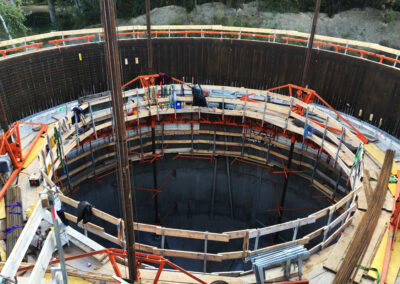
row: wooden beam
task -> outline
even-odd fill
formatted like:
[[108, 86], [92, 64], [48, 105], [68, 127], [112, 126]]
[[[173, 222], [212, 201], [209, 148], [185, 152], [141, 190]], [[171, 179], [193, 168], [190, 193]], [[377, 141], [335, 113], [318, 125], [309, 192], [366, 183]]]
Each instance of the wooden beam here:
[[51, 230], [46, 239], [42, 248], [41, 248], [39, 256], [35, 263], [35, 265], [29, 278], [29, 282], [27, 283], [41, 283], [49, 263], [51, 261], [53, 253], [56, 247], [56, 242], [54, 232], [55, 231]]
[[31, 216], [25, 226], [20, 236], [17, 241], [15, 246], [8, 258], [6, 263], [1, 271], [1, 275], [6, 278], [13, 278], [17, 271], [35, 234], [37, 229], [40, 224], [45, 213], [45, 209], [42, 208], [40, 200], [36, 205]]
[[259, 229], [255, 229], [251, 230], [249, 234], [249, 238], [255, 238], [259, 233], [259, 236], [262, 236], [294, 228], [309, 224], [315, 223], [316, 219], [316, 217], [314, 216], [310, 216], [305, 218], [279, 224]]

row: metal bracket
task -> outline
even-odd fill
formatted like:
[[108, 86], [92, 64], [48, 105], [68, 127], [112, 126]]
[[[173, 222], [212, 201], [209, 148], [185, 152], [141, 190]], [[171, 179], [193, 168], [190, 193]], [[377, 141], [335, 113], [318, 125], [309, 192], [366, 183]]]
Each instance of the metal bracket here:
[[342, 130], [341, 137], [340, 138], [338, 147], [334, 162], [335, 165], [338, 159], [339, 154], [341, 147], [345, 132], [345, 128], [343, 127], [342, 126]]
[[267, 108], [268, 94], [265, 96], [265, 101], [264, 108], [263, 112], [262, 125], [263, 126], [265, 120], [265, 116]]
[[248, 94], [248, 90], [246, 90], [245, 102], [242, 116], [242, 123], [244, 123], [244, 120], [247, 106]]
[[213, 142], [213, 155], [215, 155], [216, 149], [216, 129], [214, 125], [214, 129]]
[[93, 114], [92, 109], [92, 107], [90, 103], [89, 102], [89, 107], [91, 118], [93, 130], [97, 141], [98, 136], [97, 138], [97, 133], [95, 123]]
[[203, 272], [206, 273], [207, 265], [207, 247], [208, 235], [208, 231], [205, 232], [204, 248], [204, 259], [203, 268]]
[[74, 112], [75, 122], [76, 139], [77, 146], [79, 146], [79, 127], [78, 120], [78, 116], [76, 112]]
[[[315, 176], [315, 173], [319, 158], [321, 150], [319, 148], [315, 161], [312, 174], [311, 180], [311, 184], [312, 184]], [[329, 118], [327, 115], [325, 122], [324, 131], [322, 139], [320, 148], [324, 148], [323, 147], [325, 140]]]
[[286, 131], [288, 125], [288, 121], [291, 114], [291, 110], [293, 105], [293, 101], [294, 99], [293, 96], [290, 102], [290, 106], [289, 109], [288, 114], [285, 121], [284, 131]]
[[157, 118], [158, 122], [160, 120], [159, 115], [159, 109], [158, 100], [157, 91], [157, 87], [155, 87], [155, 94], [156, 106]]
[[164, 253], [163, 252], [165, 245], [165, 240], [164, 227], [162, 227], [161, 230], [161, 255], [162, 257]]
[[255, 240], [254, 250], [257, 250], [258, 248], [260, 234], [260, 230], [257, 230], [257, 234]]
[[293, 241], [296, 240], [299, 227], [300, 226], [296, 226], [294, 229], [293, 238], [292, 239]]
[[244, 148], [246, 136], [245, 134], [246, 128], [243, 127], [242, 130], [242, 144], [241, 155], [243, 158], [244, 154]]

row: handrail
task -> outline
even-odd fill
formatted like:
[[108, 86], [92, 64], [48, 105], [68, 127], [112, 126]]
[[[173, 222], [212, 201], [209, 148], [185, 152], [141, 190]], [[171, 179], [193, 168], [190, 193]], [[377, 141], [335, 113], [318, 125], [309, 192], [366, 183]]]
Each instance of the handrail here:
[[[307, 104], [313, 101], [313, 97], [317, 97], [321, 102], [331, 110], [341, 119], [354, 131], [356, 132], [356, 136], [364, 143], [368, 143], [368, 139], [358, 130], [349, 122], [341, 115], [329, 104], [319, 95], [314, 90], [306, 88], [291, 84], [287, 84], [287, 85], [280, 86], [268, 89], [269, 92], [286, 88], [288, 88], [290, 97], [291, 97], [293, 96], [292, 89], [307, 93], [307, 98], [304, 100]], [[298, 93], [297, 93], [299, 98], [300, 94]]]
[[[322, 117], [324, 120], [329, 117], [329, 123], [340, 125], [336, 120], [314, 107], [308, 105], [299, 99], [264, 91], [258, 91], [256, 92], [267, 95], [271, 98], [275, 98], [289, 102], [292, 100], [294, 105], [300, 105], [304, 108], [308, 107], [310, 113], [315, 113]], [[273, 104], [268, 107], [268, 109], [276, 111], [287, 116], [287, 107], [277, 105]], [[348, 137], [350, 143], [357, 147], [359, 144], [359, 139], [349, 131], [344, 136], [344, 138]], [[262, 111], [262, 106], [258, 103], [247, 102], [249, 114], [253, 113], [252, 109], [257, 108], [259, 112]], [[129, 103], [124, 106], [127, 108], [136, 108], [142, 106], [147, 106], [147, 102], [140, 100], [139, 104], [135, 103]], [[225, 99], [225, 103], [229, 103], [239, 105], [243, 107], [246, 105], [246, 101]], [[346, 164], [348, 165], [352, 163], [352, 159], [349, 160], [350, 156], [354, 156], [348, 148], [344, 145], [340, 148], [349, 155]], [[97, 130], [105, 129], [112, 125], [108, 121], [96, 126]], [[340, 142], [335, 135], [328, 131], [327, 134], [335, 144], [339, 145]], [[309, 124], [313, 127], [323, 132], [323, 126], [320, 125], [310, 120]], [[292, 111], [290, 116], [292, 116], [305, 122], [305, 117], [299, 115], [293, 112]], [[191, 97], [189, 96], [182, 97], [178, 96], [178, 100], [183, 101], [191, 101]], [[169, 98], [159, 98], [158, 103], [160, 104], [168, 102]], [[136, 116], [127, 116], [127, 123], [136, 120]], [[215, 98], [207, 98], [208, 101], [218, 102], [221, 103], [221, 99]], [[89, 136], [85, 134], [78, 135], [81, 142]], [[338, 161], [342, 168], [348, 170], [346, 165], [345, 167], [340, 158]], [[240, 90], [237, 88], [229, 87], [225, 87], [225, 90]], [[94, 119], [100, 118], [101, 114], [99, 113], [94, 115]], [[202, 86], [205, 88], [215, 89], [215, 86]], [[70, 135], [74, 133], [74, 129], [70, 129], [69, 134]], [[267, 117], [265, 117], [267, 122], [273, 122]], [[72, 144], [65, 147], [69, 148], [75, 146]], [[145, 116], [149, 116], [149, 113], [145, 111]], [[104, 114], [109, 113], [109, 110], [105, 110]], [[156, 107], [154, 106], [153, 112], [156, 112]], [[227, 109], [225, 113], [230, 112]], [[252, 92], [257, 90], [249, 90]], [[257, 112], [253, 114], [257, 116]], [[81, 123], [78, 127], [82, 127]], [[131, 91], [130, 94], [135, 93]], [[95, 104], [93, 100], [92, 104]], [[304, 133], [298, 133], [302, 135]], [[314, 141], [314, 138], [310, 139]], [[332, 149], [331, 150], [331, 156], [332, 154]]]
[[[243, 37], [258, 38], [266, 38], [269, 42], [272, 38], [276, 42], [289, 44], [289, 42], [295, 42], [308, 43], [309, 34], [290, 30], [284, 30], [240, 27], [235, 27], [216, 25], [182, 25], [178, 26], [160, 25], [154, 25], [152, 28], [152, 33], [156, 38], [159, 35], [184, 35], [186, 36], [199, 34], [202, 38], [206, 35], [220, 35], [222, 39], [225, 35], [236, 36], [238, 40]], [[362, 58], [365, 53], [379, 59], [378, 63], [387, 64], [388, 61], [395, 67], [399, 62], [400, 50], [395, 49], [371, 43], [319, 35], [316, 35], [314, 43], [318, 49], [322, 47], [333, 48], [337, 52], [344, 50], [346, 55], [348, 51], [358, 52]], [[25, 43], [31, 41], [42, 41], [42, 40], [56, 37], [60, 37], [63, 39], [50, 40], [49, 43], [56, 43], [57, 48], [59, 42], [64, 42], [87, 37], [93, 38], [96, 36], [91, 34], [97, 34], [100, 41], [102, 32], [104, 31], [100, 28], [78, 30], [60, 31], [20, 38], [0, 42], [0, 47]], [[122, 26], [118, 28], [118, 36], [124, 36], [135, 35], [138, 37], [146, 34], [146, 26]], [[84, 34], [86, 37], [74, 37], [70, 39], [64, 37], [68, 36], [76, 36]], [[379, 54], [378, 52], [397, 56], [393, 58], [383, 54]], [[367, 51], [369, 50], [375, 50], [375, 52]]]
[[[23, 165], [25, 161], [28, 157], [38, 141], [42, 134], [46, 132], [48, 128], [46, 124], [26, 122], [15, 122], [6, 133], [0, 135], [0, 155], [8, 154], [12, 162], [14, 169], [12, 173], [8, 178], [6, 182], [3, 186], [0, 191], [0, 201], [2, 200], [6, 193], [8, 189], [14, 181], [17, 176], [22, 169]], [[22, 124], [29, 125], [42, 126], [38, 132], [33, 140], [31, 141], [29, 146], [23, 154], [22, 149], [19, 127]], [[11, 143], [11, 137], [15, 140]]]
[[[157, 273], [153, 283], [158, 283], [159, 278], [164, 267], [168, 265], [173, 268], [190, 277], [200, 283], [205, 284], [207, 283], [189, 272], [161, 256], [145, 254], [145, 253], [136, 252], [136, 260], [139, 264], [144, 262], [148, 262], [153, 264], [157, 264], [159, 265]], [[103, 249], [71, 256], [65, 258], [65, 262], [66, 261], [74, 260], [96, 255], [100, 254], [107, 254], [112, 266], [117, 277], [122, 277], [121, 273], [116, 262], [115, 257], [119, 257], [127, 259], [127, 251], [125, 250], [113, 248], [106, 248], [108, 249]], [[33, 269], [36, 265], [33, 264], [19, 268], [18, 267], [18, 271], [25, 271]], [[49, 266], [60, 262], [60, 259], [54, 259], [49, 262]]]
[[[322, 46], [327, 46], [334, 47], [336, 52], [339, 52], [339, 50], [352, 51], [360, 54], [360, 58], [364, 58], [365, 53], [367, 55], [374, 56], [378, 58], [380, 63], [383, 63], [383, 59], [394, 63], [400, 63], [400, 60], [393, 58], [380, 54], [375, 53], [364, 50], [353, 48], [347, 46], [343, 46], [338, 44], [328, 43], [320, 41], [314, 41], [314, 45], [316, 45], [318, 50], [322, 44]], [[281, 37], [282, 39], [286, 40], [286, 44], [289, 44], [289, 41], [297, 42], [308, 43], [308, 40], [289, 37]]]
[[35, 47], [37, 51], [39, 50], [39, 46], [41, 46], [44, 44], [42, 43], [33, 43], [35, 44], [26, 45], [13, 48], [6, 49], [2, 50], [0, 50], [0, 52], [3, 56], [4, 58], [6, 55], [6, 53], [14, 51], [24, 50], [33, 47]]
[[89, 36], [76, 37], [61, 39], [48, 41], [48, 43], [53, 44], [51, 43], [55, 43], [57, 48], [58, 46], [59, 48], [59, 43], [62, 42], [73, 41], [77, 40], [86, 39], [88, 43], [90, 43], [90, 39], [95, 37], [95, 35], [87, 35]]

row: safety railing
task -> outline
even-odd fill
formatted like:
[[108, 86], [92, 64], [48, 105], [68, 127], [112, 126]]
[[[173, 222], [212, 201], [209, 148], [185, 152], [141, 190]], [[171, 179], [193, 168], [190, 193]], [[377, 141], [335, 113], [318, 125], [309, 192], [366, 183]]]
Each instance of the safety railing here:
[[[299, 44], [306, 46], [308, 43], [309, 34], [290, 30], [283, 30], [224, 26], [216, 25], [208, 25], [200, 26], [196, 25], [174, 26], [158, 26], [156, 25], [152, 27], [152, 34], [155, 38], [162, 37], [202, 37], [239, 39], [254, 40], [266, 40], [272, 42], [288, 44]], [[359, 57], [396, 67], [399, 61], [400, 50], [382, 46], [378, 44], [319, 35], [316, 35], [314, 45], [319, 49], [326, 49], [343, 54], [348, 55], [352, 54]], [[26, 48], [16, 49], [14, 51], [23, 50], [32, 45], [27, 42], [31, 42], [38, 50], [40, 46], [47, 46], [47, 44], [55, 44], [58, 48], [60, 43], [75, 42], [79, 40], [86, 40], [91, 43], [96, 37], [98, 41], [102, 41], [103, 33], [101, 28], [53, 32], [49, 33], [0, 42], [0, 47], [2, 47], [19, 44], [23, 44]], [[118, 35], [123, 39], [142, 38], [146, 36], [146, 26], [122, 26], [118, 28]], [[4, 58], [7, 52], [4, 50], [0, 51]], [[53, 40], [48, 40], [51, 38], [57, 38]], [[364, 57], [368, 54], [368, 58]]]
[[5, 49], [4, 50], [0, 50], [0, 52], [4, 58], [6, 55], [6, 54], [11, 52], [25, 50], [34, 47], [36, 48], [36, 52], [37, 51], [39, 50], [39, 46], [41, 46], [44, 44], [42, 43], [32, 43], [34, 44], [25, 45], [17, 47]]
[[[358, 130], [350, 123], [339, 113], [320, 96], [313, 90], [305, 88], [291, 84], [281, 86], [272, 88], [267, 90], [271, 92], [273, 91], [277, 91], [285, 89], [288, 89], [290, 98], [294, 96], [295, 92], [298, 98], [303, 101], [307, 104], [312, 103], [316, 97], [322, 104], [330, 109], [355, 132], [357, 137], [364, 143], [368, 143], [368, 139]], [[304, 108], [300, 106], [299, 113], [304, 114]], [[341, 129], [334, 129], [340, 132], [341, 132]], [[323, 125], [318, 122], [315, 122], [321, 126]]]
[[[161, 256], [145, 254], [144, 253], [137, 252], [136, 257], [138, 272], [137, 274], [139, 282], [141, 282], [139, 268], [141, 264], [146, 262], [154, 265], [158, 265], [158, 269], [155, 277], [153, 281], [154, 284], [157, 284], [158, 282], [164, 267], [169, 266], [174, 269], [186, 275], [194, 280], [199, 283], [206, 284], [206, 282], [173, 263]], [[126, 250], [111, 248], [75, 255], [67, 257], [66, 256], [65, 261], [69, 261], [97, 255], [107, 254], [108, 257], [111, 263], [116, 276], [122, 279], [122, 275], [115, 258], [121, 258], [125, 260], [128, 258]], [[34, 269], [35, 265], [31, 265], [22, 267], [17, 270], [20, 271], [26, 271]], [[57, 264], [60, 263], [60, 259], [55, 259], [51, 261], [50, 260], [49, 265]], [[119, 281], [118, 281], [115, 283], [124, 283]]]
[[[322, 235], [322, 241], [315, 245], [309, 252], [314, 253], [330, 244], [352, 221], [352, 214], [356, 208], [356, 199], [362, 184], [359, 175], [362, 163], [360, 151], [362, 151], [362, 143], [356, 156], [341, 142], [345, 138], [350, 142], [359, 141], [354, 135], [343, 131], [340, 142], [336, 146], [338, 150], [328, 149], [328, 145], [319, 139], [314, 140], [322, 149], [334, 157], [347, 174], [352, 190], [347, 195], [330, 206], [312, 214], [307, 217], [263, 228], [243, 230], [219, 233], [172, 229], [150, 224], [135, 223], [135, 230], [161, 235], [164, 239], [166, 236], [204, 240], [205, 244], [205, 252], [180, 251], [136, 243], [136, 249], [158, 255], [203, 260], [206, 264], [208, 260], [218, 262], [233, 259], [239, 259], [294, 243], [305, 244]], [[281, 127], [286, 124], [287, 129], [302, 135], [304, 129], [299, 130], [285, 123], [289, 118], [298, 119], [313, 126], [323, 133], [324, 128], [310, 121], [305, 120], [306, 118], [292, 111], [292, 107], [299, 106], [307, 108], [309, 112], [325, 118], [326, 122], [325, 130], [328, 124], [328, 116], [324, 113], [296, 98], [264, 91], [254, 90], [248, 90], [248, 94], [255, 92], [265, 95], [264, 104], [240, 99], [235, 100], [207, 97], [208, 102], [230, 103], [241, 106], [241, 110], [215, 109], [197, 107], [181, 108], [187, 114], [189, 110], [195, 113], [211, 113], [228, 116], [241, 116], [255, 119]], [[103, 130], [111, 126], [109, 109], [92, 114], [91, 105], [97, 101], [82, 103], [81, 108], [90, 110], [90, 116], [83, 122], [77, 123], [70, 128], [59, 123], [49, 131], [47, 143], [43, 143], [40, 162], [46, 182], [53, 183], [47, 176], [52, 177], [57, 169], [62, 166], [62, 161], [66, 161], [66, 155], [78, 146], [82, 145], [87, 138], [96, 137]], [[137, 100], [133, 103], [126, 104], [124, 109], [137, 108], [137, 113], [127, 116], [127, 123], [136, 122], [147, 117], [156, 116], [171, 115], [171, 123], [185, 123], [178, 121], [180, 110], [173, 107], [158, 108], [160, 104], [164, 104], [170, 99], [158, 98], [155, 103], [150, 105], [145, 101]], [[228, 242], [234, 239], [243, 239], [243, 250], [223, 253], [207, 253], [207, 240], [222, 242]], [[266, 247], [259, 246], [259, 237], [287, 230], [294, 230], [292, 240], [282, 244], [277, 244]], [[122, 245], [123, 240], [107, 233], [104, 229], [92, 223], [82, 225], [86, 230], [118, 245]], [[301, 227], [314, 223], [325, 216], [329, 216], [326, 224], [305, 236], [298, 238], [298, 233]], [[121, 220], [95, 208], [91, 211], [95, 216], [121, 228]], [[286, 114], [288, 118], [283, 118], [282, 123], [277, 124], [275, 116], [271, 121], [271, 113], [267, 117], [262, 115], [266, 108], [280, 115]], [[60, 194], [60, 201], [76, 208], [79, 202]], [[338, 140], [336, 134], [328, 130], [327, 138], [334, 142]], [[270, 99], [285, 100], [289, 107], [273, 103]], [[254, 160], [239, 152], [236, 156], [254, 163]], [[179, 101], [192, 101], [192, 96], [178, 96]], [[145, 90], [129, 91], [130, 95], [138, 98], [139, 91], [143, 94]], [[330, 117], [328, 125], [340, 125], [336, 120]], [[255, 244], [254, 250], [249, 249], [250, 240], [254, 240]], [[221, 89], [221, 87], [211, 86], [204, 86], [205, 89]], [[85, 124], [86, 128], [84, 134], [77, 131]], [[67, 213], [67, 219], [76, 220], [75, 216]], [[321, 184], [316, 179], [312, 180], [318, 188]], [[244, 90], [240, 89], [225, 87], [225, 90]], [[349, 161], [342, 162], [346, 160], [343, 155], [349, 155]], [[101, 175], [104, 169], [98, 169], [97, 173]], [[48, 152], [46, 154], [46, 145], [50, 145]], [[181, 153], [180, 147], [176, 149], [177, 153]], [[334, 212], [340, 213], [335, 219]], [[103, 122], [96, 125], [96, 120]], [[215, 155], [216, 153], [211, 152], [207, 155]], [[105, 166], [109, 170], [113, 168], [109, 166]], [[150, 107], [149, 109], [141, 108], [145, 106]], [[98, 101], [105, 101], [101, 97]], [[57, 134], [61, 139], [57, 140]]]
[[[13, 171], [6, 181], [3, 185], [0, 191], [0, 201], [2, 200], [6, 193], [8, 189], [14, 181], [23, 167], [24, 163], [33, 149], [40, 138], [47, 130], [47, 124], [24, 122], [15, 122], [6, 133], [0, 133], [0, 155], [8, 155], [12, 163], [13, 167]], [[22, 145], [20, 135], [20, 125], [27, 125], [40, 126], [39, 131], [24, 152], [22, 150]]]
[[53, 44], [53, 43], [56, 44], [56, 48], [57, 46], [58, 48], [60, 43], [64, 43], [70, 41], [75, 41], [84, 39], [87, 40], [88, 43], [90, 43], [90, 39], [95, 38], [95, 35], [87, 35], [89, 36], [75, 37], [68, 38], [62, 39], [52, 40], [48, 41], [48, 43]]
[[[333, 47], [335, 51], [339, 53], [342, 49], [346, 55], [348, 51], [352, 51], [353, 52], [358, 53], [361, 58], [364, 58], [364, 55], [369, 55], [373, 57], [377, 57], [379, 59], [379, 63], [383, 63], [383, 60], [388, 60], [386, 61], [390, 62], [395, 65], [395, 64], [400, 63], [400, 60], [398, 60], [398, 55], [396, 58], [392, 58], [384, 55], [375, 53], [365, 50], [358, 49], [346, 46], [330, 43], [318, 41], [314, 41], [314, 45], [316, 45], [318, 50], [322, 47]], [[300, 42], [307, 45], [308, 44], [308, 40], [286, 37], [282, 37], [282, 39], [286, 40], [287, 45], [291, 42]]]

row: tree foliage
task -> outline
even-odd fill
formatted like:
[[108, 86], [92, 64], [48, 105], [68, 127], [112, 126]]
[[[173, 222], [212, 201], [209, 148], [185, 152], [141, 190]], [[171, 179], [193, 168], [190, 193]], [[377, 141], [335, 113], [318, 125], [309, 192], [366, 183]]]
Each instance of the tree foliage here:
[[[313, 11], [315, 4], [315, 0], [214, 0], [152, 0], [151, 3], [152, 8], [171, 5], [183, 6], [190, 11], [194, 8], [195, 4], [199, 5], [211, 2], [222, 2], [228, 7], [235, 8], [239, 8], [242, 4], [256, 1], [261, 6], [270, 11], [286, 12], [289, 11], [300, 12]], [[354, 8], [363, 8], [370, 7], [380, 9], [391, 9], [400, 11], [400, 0], [321, 0], [321, 12], [333, 14], [346, 10]], [[117, 2], [129, 2], [131, 6], [136, 6], [136, 11], [142, 14], [145, 12], [144, 7], [144, 1], [135, 1], [117, 0]]]
[[[192, 11], [197, 5], [214, 2], [222, 2], [229, 8], [240, 8], [246, 3], [253, 2], [257, 2], [260, 10], [265, 11], [288, 12], [310, 12], [314, 10], [315, 0], [151, 0], [151, 9], [171, 5], [175, 5], [185, 7], [188, 11]], [[54, 0], [57, 8], [57, 15], [56, 28], [61, 29], [71, 29], [97, 25], [101, 23], [99, 0]], [[389, 22], [393, 20], [395, 15], [393, 11], [400, 11], [400, 0], [321, 0], [321, 12], [327, 13], [331, 16], [339, 12], [354, 8], [362, 8], [370, 7], [382, 10], [382, 21]], [[145, 14], [145, 0], [115, 0], [117, 18], [122, 19], [129, 19]], [[14, 12], [18, 19], [11, 22], [16, 23], [12, 29], [23, 30], [21, 23], [23, 15], [14, 7]], [[32, 3], [47, 3], [47, 0], [28, 0]], [[0, 3], [10, 3], [10, 0], [0, 0]], [[10, 4], [3, 7], [7, 7], [7, 10], [12, 10]], [[29, 1], [27, 0], [17, 0], [20, 1]]]
[[59, 12], [57, 14], [56, 25], [58, 29], [68, 29], [79, 28], [83, 27], [97, 24], [101, 23], [99, 0], [56, 0], [56, 6]]
[[[4, 19], [9, 30], [12, 36], [18, 36], [25, 35], [27, 31], [27, 27], [24, 25], [25, 17], [25, 16], [22, 11], [19, 7], [19, 1], [16, 1], [17, 5], [14, 5], [11, 1], [7, 0], [0, 0], [0, 13]], [[2, 23], [0, 26], [0, 30], [4, 30]]]

